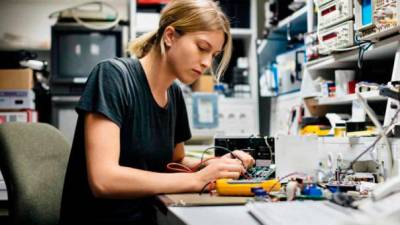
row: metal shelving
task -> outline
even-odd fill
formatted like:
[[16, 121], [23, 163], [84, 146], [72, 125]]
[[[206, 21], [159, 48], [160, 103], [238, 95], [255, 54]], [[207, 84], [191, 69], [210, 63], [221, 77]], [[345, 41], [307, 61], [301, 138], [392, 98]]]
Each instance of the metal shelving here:
[[[309, 71], [325, 69], [336, 69], [353, 67], [356, 65], [358, 57], [358, 48], [350, 51], [333, 54], [322, 58], [311, 61], [306, 63], [306, 67]], [[389, 58], [394, 56], [399, 45], [400, 35], [397, 35], [381, 41], [374, 44], [365, 52], [363, 60], [380, 60]]]
[[258, 54], [264, 53], [261, 58], [260, 63], [268, 61], [275, 58], [279, 54], [287, 50], [286, 48], [287, 42], [286, 38], [287, 32], [289, 26], [292, 34], [304, 33], [307, 32], [307, 7], [305, 6], [299, 10], [295, 12], [291, 15], [279, 22], [277, 26], [273, 29], [271, 29], [270, 34], [266, 39], [260, 40], [257, 50]]
[[[321, 97], [317, 98], [318, 101], [318, 105], [343, 105], [352, 104], [353, 101], [358, 99], [357, 98], [356, 94], [349, 94], [349, 95], [338, 97]], [[365, 99], [370, 102], [375, 101], [383, 101], [387, 100], [387, 98], [379, 95], [379, 91], [371, 91], [367, 92], [361, 93], [361, 96]]]
[[[305, 72], [305, 76], [307, 76], [303, 81], [301, 92], [303, 97], [307, 97], [312, 96], [308, 93], [315, 93], [318, 91], [313, 89], [313, 80], [320, 76], [326, 76], [327, 72], [328, 71], [336, 69], [353, 69], [357, 67], [358, 55], [358, 48], [347, 52], [335, 53], [326, 57], [311, 61], [306, 63]], [[390, 78], [388, 78], [387, 82], [391, 81], [400, 80], [400, 34], [383, 39], [375, 43], [365, 52], [363, 61], [368, 62], [376, 61], [393, 60], [393, 67]], [[320, 98], [322, 97], [317, 98], [319, 105], [350, 105], [357, 97], [353, 94], [337, 98]], [[372, 92], [363, 93], [364, 97], [369, 101], [383, 101], [388, 99], [378, 95], [380, 94], [376, 91], [370, 91]], [[390, 119], [394, 114], [394, 109], [390, 106], [397, 103], [393, 100], [389, 99], [387, 103], [385, 115], [385, 124], [387, 124]]]
[[279, 22], [277, 26], [273, 31], [276, 32], [286, 32], [287, 27], [290, 26], [291, 28], [291, 32], [296, 33], [304, 32], [308, 31], [305, 29], [308, 28], [302, 25], [307, 23], [307, 6], [303, 6], [302, 8], [296, 11], [291, 15], [284, 19]]

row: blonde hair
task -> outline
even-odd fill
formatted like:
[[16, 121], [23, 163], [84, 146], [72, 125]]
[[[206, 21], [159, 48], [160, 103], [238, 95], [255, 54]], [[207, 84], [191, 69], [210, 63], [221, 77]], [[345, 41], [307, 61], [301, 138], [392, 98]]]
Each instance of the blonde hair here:
[[137, 38], [130, 43], [129, 48], [129, 52], [139, 58], [141, 58], [148, 54], [155, 47], [161, 54], [165, 53], [163, 34], [166, 27], [170, 26], [174, 27], [177, 31], [183, 34], [191, 32], [202, 31], [223, 31], [225, 38], [222, 57], [218, 65], [212, 64], [210, 69], [211, 73], [216, 79], [218, 81], [228, 66], [232, 52], [232, 38], [230, 32], [230, 24], [228, 19], [217, 4], [211, 0], [171, 0], [162, 11], [159, 23], [159, 28], [155, 31], [147, 33]]

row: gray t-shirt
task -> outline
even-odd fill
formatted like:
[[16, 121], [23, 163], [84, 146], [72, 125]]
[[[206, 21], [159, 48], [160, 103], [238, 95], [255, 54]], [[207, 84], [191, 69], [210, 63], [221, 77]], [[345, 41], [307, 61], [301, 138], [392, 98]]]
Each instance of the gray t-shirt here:
[[174, 146], [191, 138], [191, 134], [184, 99], [178, 85], [174, 83], [168, 90], [168, 104], [164, 107], [160, 107], [154, 99], [143, 69], [138, 59], [134, 58], [115, 58], [100, 62], [93, 70], [89, 77], [84, 91], [76, 109], [79, 115], [65, 180], [62, 203], [60, 224], [71, 224], [79, 222], [98, 224], [150, 224], [155, 222], [155, 212], [153, 206], [153, 198], [125, 199], [108, 199], [96, 198], [92, 193], [89, 187], [85, 160], [84, 137], [84, 114], [88, 112], [100, 113], [120, 127], [120, 165], [140, 169], [157, 172], [164, 172], [167, 164], [172, 161]]

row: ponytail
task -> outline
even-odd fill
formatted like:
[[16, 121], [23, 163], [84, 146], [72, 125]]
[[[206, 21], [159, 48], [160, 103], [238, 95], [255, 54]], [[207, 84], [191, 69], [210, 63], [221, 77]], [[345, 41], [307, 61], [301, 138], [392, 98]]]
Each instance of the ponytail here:
[[145, 56], [151, 50], [153, 46], [156, 42], [157, 34], [157, 30], [156, 30], [144, 34], [137, 38], [132, 41], [129, 45], [128, 50], [131, 55], [135, 55], [137, 58], [141, 58]]
[[199, 31], [223, 31], [225, 38], [225, 42], [223, 48], [222, 58], [211, 65], [210, 71], [217, 81], [219, 80], [225, 71], [229, 64], [232, 52], [232, 37], [230, 31], [230, 25], [229, 20], [218, 5], [219, 4], [211, 0], [206, 0], [202, 1], [196, 0], [171, 0], [162, 10], [159, 23], [159, 28], [152, 32], [147, 33], [134, 40], [129, 45], [128, 49], [130, 53], [140, 59], [147, 55], [153, 48], [160, 54], [164, 55], [166, 51], [163, 37], [165, 28], [171, 26], [183, 33], [182, 34]]

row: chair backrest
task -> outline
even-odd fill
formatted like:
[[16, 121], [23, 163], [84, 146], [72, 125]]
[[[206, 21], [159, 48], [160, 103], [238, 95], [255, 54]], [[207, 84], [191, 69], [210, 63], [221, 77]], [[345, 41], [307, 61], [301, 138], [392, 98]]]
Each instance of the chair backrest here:
[[9, 213], [12, 224], [34, 224], [49, 225], [58, 223], [61, 201], [63, 187], [67, 164], [70, 152], [70, 145], [64, 136], [55, 128], [47, 124], [39, 123], [5, 123], [0, 126], [0, 168], [3, 174], [7, 189], [9, 204], [10, 208]]

